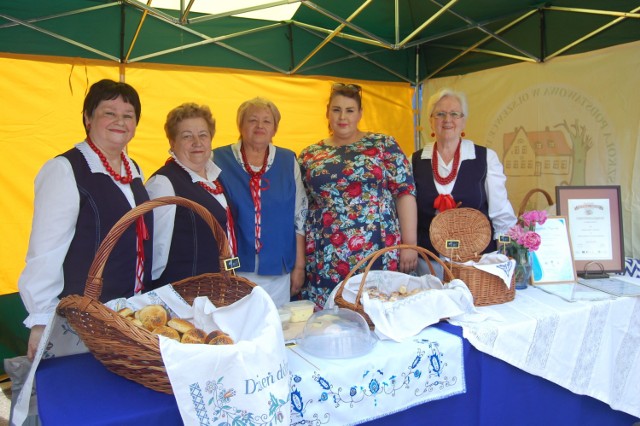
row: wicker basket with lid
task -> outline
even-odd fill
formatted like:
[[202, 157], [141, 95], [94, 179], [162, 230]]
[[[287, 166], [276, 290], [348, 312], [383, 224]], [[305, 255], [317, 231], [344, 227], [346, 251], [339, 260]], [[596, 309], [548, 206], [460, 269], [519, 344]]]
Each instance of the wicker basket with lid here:
[[492, 232], [490, 223], [484, 214], [475, 209], [467, 208], [455, 208], [437, 214], [430, 225], [430, 239], [435, 249], [442, 255], [452, 259], [448, 264], [454, 277], [463, 280], [471, 292], [476, 306], [484, 306], [504, 303], [515, 299], [515, 285], [513, 278], [510, 287], [506, 286], [503, 280], [498, 277], [471, 266], [462, 265], [456, 262], [478, 261], [491, 240]]

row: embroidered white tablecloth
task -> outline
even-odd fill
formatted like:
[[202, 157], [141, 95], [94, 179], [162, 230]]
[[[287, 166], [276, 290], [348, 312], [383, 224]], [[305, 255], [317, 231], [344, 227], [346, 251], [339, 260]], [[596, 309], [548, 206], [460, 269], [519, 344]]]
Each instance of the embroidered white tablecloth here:
[[589, 395], [608, 404], [613, 408], [640, 418], [640, 297], [624, 297], [606, 300], [569, 302], [533, 287], [517, 292], [515, 300], [504, 304], [477, 308], [479, 312], [487, 316], [484, 321], [464, 321], [458, 320], [449, 322], [463, 327], [463, 335], [477, 349], [511, 364], [527, 372], [547, 379], [577, 394]]
[[434, 328], [427, 328], [416, 336], [401, 343], [390, 341], [379, 341], [372, 352], [364, 356], [350, 359], [323, 359], [310, 355], [297, 346], [288, 347], [289, 368], [291, 375], [291, 424], [321, 424], [340, 425], [357, 424], [403, 410], [419, 404], [466, 392], [462, 351], [462, 340], [458, 337]]

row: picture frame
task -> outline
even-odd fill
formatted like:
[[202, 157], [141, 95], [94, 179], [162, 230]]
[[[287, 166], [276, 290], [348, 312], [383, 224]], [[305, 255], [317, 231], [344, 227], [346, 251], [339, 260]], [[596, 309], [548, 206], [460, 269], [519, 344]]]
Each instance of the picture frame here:
[[556, 214], [567, 217], [572, 244], [575, 268], [579, 276], [585, 278], [600, 278], [608, 276], [607, 274], [624, 272], [625, 266], [623, 228], [620, 191], [620, 185], [604, 185], [600, 186], [556, 186]]
[[541, 242], [539, 248], [535, 251], [531, 252], [532, 264], [532, 271], [531, 282], [533, 285], [544, 284], [551, 284], [575, 282], [577, 277], [573, 256], [567, 218], [563, 216], [553, 216], [547, 218], [544, 224], [536, 224], [534, 231], [540, 235]]

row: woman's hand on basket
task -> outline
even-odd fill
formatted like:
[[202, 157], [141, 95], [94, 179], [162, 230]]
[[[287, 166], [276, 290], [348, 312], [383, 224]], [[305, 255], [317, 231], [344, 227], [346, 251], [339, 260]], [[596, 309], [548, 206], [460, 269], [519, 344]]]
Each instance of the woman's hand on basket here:
[[45, 326], [43, 325], [36, 325], [32, 326], [28, 342], [27, 356], [30, 361], [33, 361], [43, 333]]
[[417, 267], [417, 260], [418, 254], [416, 250], [412, 249], [405, 248], [400, 250], [400, 260], [399, 271], [405, 273], [409, 273], [415, 271]]

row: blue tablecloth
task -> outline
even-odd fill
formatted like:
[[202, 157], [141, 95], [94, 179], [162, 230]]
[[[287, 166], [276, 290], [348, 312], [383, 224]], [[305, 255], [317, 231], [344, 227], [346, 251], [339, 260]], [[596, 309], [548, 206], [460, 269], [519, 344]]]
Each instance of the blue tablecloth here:
[[[538, 425], [629, 426], [640, 419], [616, 410], [593, 398], [574, 394], [565, 389], [546, 380], [529, 374], [475, 349], [465, 339], [463, 347], [467, 388], [467, 393], [427, 403], [366, 424], [430, 424], [464, 426]], [[90, 353], [41, 361], [36, 378], [36, 384], [40, 417], [44, 425], [178, 425], [182, 424], [174, 396], [156, 392], [109, 372]], [[444, 322], [435, 326], [456, 335], [462, 335], [462, 329]]]
[[[640, 420], [626, 413], [612, 409], [606, 404], [593, 398], [572, 393], [564, 388], [549, 381], [522, 371], [501, 360], [478, 351], [464, 339], [464, 352], [467, 393], [417, 406], [394, 415], [392, 424], [413, 424], [417, 420], [442, 425], [469, 426], [500, 426], [504, 425], [533, 426], [568, 426], [572, 425], [589, 426], [629, 426]], [[462, 328], [446, 323], [440, 323], [435, 326], [456, 335], [462, 335]], [[368, 425], [387, 425], [384, 418], [366, 424]]]

